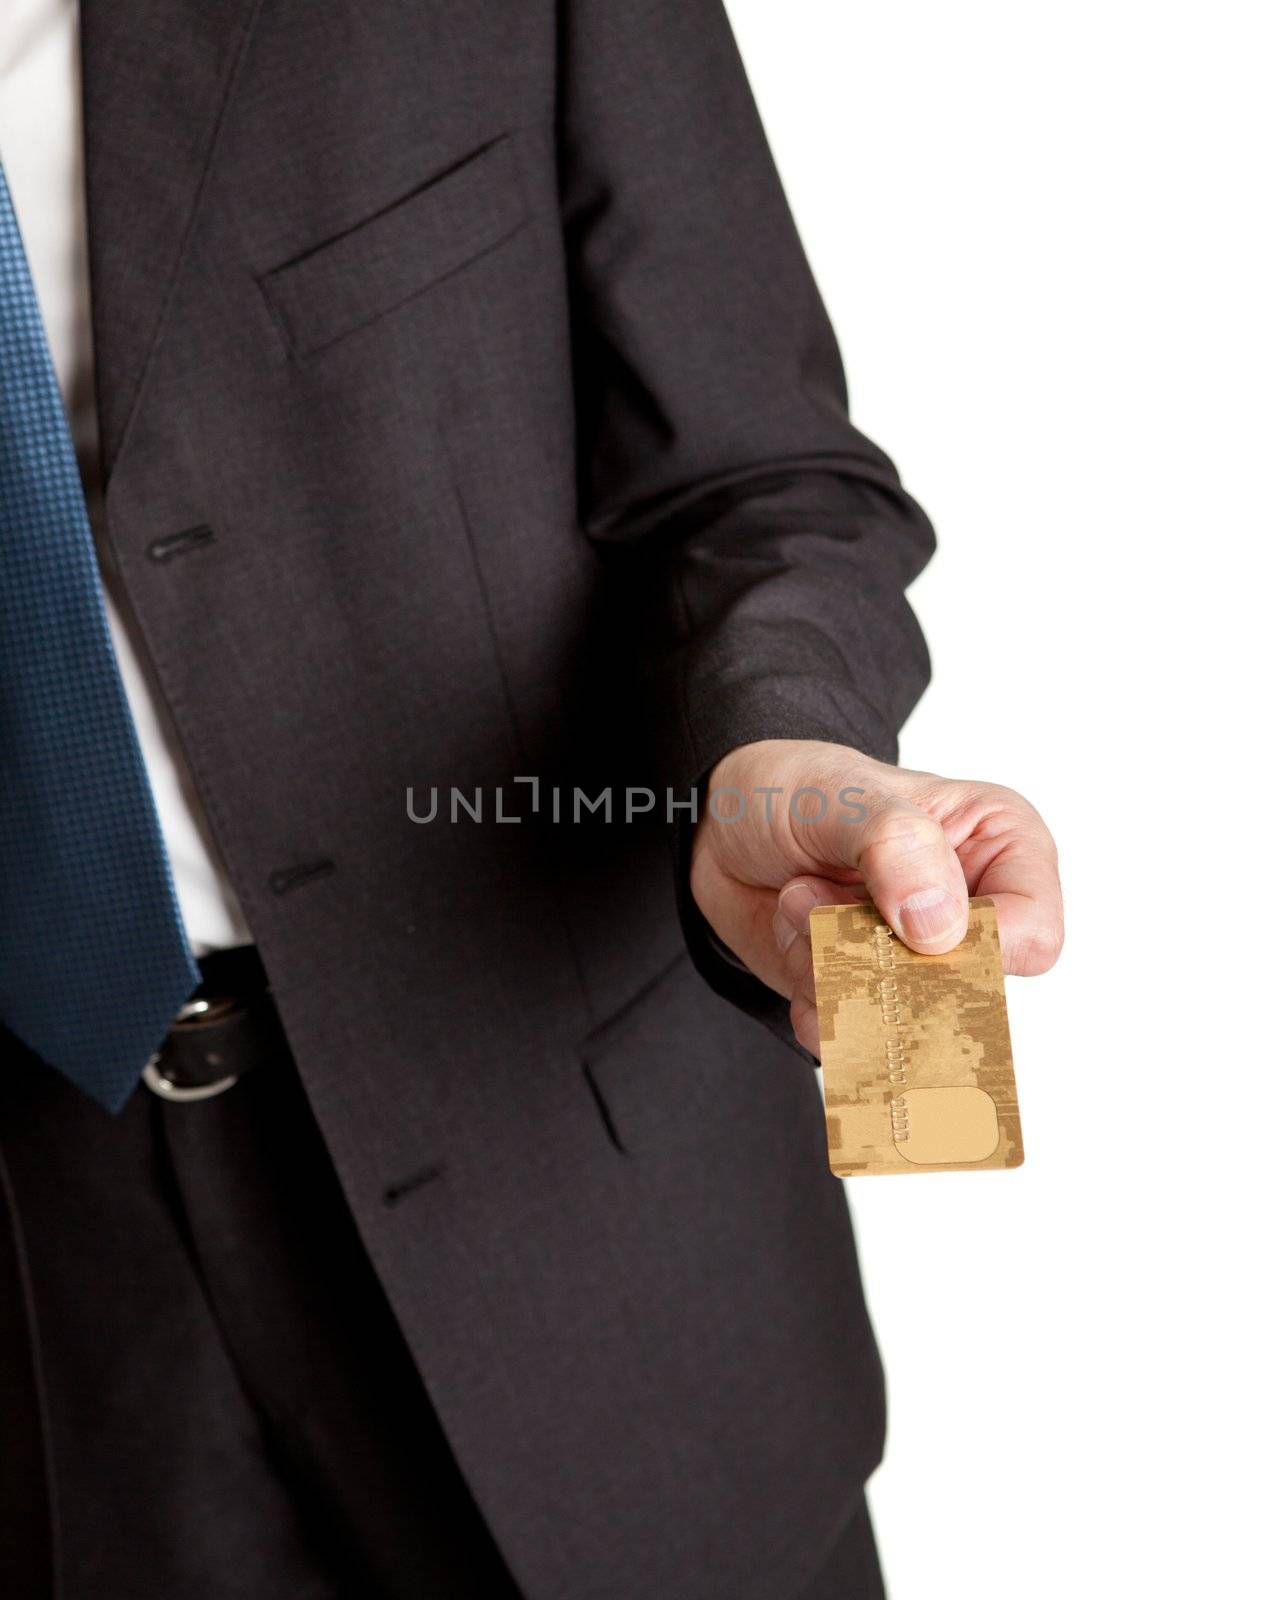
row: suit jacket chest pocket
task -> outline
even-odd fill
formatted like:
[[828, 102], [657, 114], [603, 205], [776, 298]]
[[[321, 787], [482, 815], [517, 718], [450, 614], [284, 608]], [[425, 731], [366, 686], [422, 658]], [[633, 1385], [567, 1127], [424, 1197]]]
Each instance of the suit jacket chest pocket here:
[[296, 359], [309, 356], [346, 335], [371, 324], [508, 239], [524, 221], [525, 206], [516, 175], [511, 135], [502, 135], [355, 226], [263, 274], [258, 281], [288, 349]]

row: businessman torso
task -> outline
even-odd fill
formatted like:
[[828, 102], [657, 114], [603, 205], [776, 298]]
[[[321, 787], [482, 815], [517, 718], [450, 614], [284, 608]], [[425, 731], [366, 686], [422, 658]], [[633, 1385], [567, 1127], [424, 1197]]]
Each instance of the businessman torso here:
[[[361, 1234], [471, 1486], [529, 1593], [781, 1596], [812, 1574], [882, 1449], [882, 1389], [841, 1192], [827, 1170], [820, 1101], [809, 1065], [709, 988], [684, 950], [664, 811], [625, 822], [625, 786], [686, 789], [729, 745], [773, 733], [776, 703], [739, 694], [744, 670], [777, 681], [795, 665], [719, 650], [695, 600], [708, 584], [717, 619], [754, 609], [757, 636], [778, 619], [739, 560], [723, 574], [706, 548], [681, 560], [700, 521], [719, 527], [736, 499], [812, 516], [823, 479], [844, 469], [892, 494], [886, 463], [847, 424], [833, 350], [716, 6], [465, 0], [458, 4], [303, 6], [296, 0], [84, 8], [84, 104], [94, 328], [109, 562], [272, 983], [301, 1074]], [[872, 749], [886, 754], [902, 696], [879, 667], [855, 693]], [[614, 820], [573, 821], [572, 796], [611, 788]], [[826, 729], [838, 705], [809, 689], [804, 732]], [[451, 791], [483, 796], [483, 821], [450, 806]], [[716, 687], [678, 692], [700, 655]]]

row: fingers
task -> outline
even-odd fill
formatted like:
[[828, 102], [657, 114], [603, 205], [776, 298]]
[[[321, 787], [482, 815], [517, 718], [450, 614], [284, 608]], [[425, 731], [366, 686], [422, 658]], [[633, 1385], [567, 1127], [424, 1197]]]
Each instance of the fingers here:
[[838, 881], [811, 875], [798, 875], [782, 888], [771, 924], [790, 987], [790, 1018], [798, 1042], [820, 1059], [820, 1038], [808, 934], [811, 911], [818, 905], [861, 902], [867, 893], [892, 929], [911, 948], [922, 954], [943, 954], [959, 944], [967, 925], [969, 890], [958, 855], [938, 821], [901, 797], [886, 796], [876, 801], [864, 823], [844, 830], [845, 842], [839, 850], [840, 865], [858, 869], [864, 885], [842, 887]]
[[962, 865], [944, 829], [936, 819], [906, 799], [890, 794], [871, 798], [867, 818], [857, 826], [841, 828], [836, 835], [846, 863], [860, 870], [870, 896], [894, 932], [911, 948], [923, 954], [942, 954], [957, 946], [966, 929], [969, 893]]
[[1064, 930], [1062, 900], [1054, 842], [1042, 822], [1034, 817], [1035, 826], [1028, 826], [1006, 841], [980, 873], [975, 893], [992, 898], [996, 909], [1004, 970], [1013, 975], [1034, 976], [1046, 972], [1055, 964], [1062, 948]]
[[[778, 941], [783, 953], [783, 969], [789, 990], [791, 1024], [798, 1042], [815, 1056], [820, 1058], [820, 1041], [810, 942], [807, 932], [796, 930], [798, 920], [797, 901], [807, 907], [803, 915], [803, 922], [806, 931], [808, 913], [814, 903], [823, 903], [815, 898], [817, 888], [832, 889], [829, 885], [799, 883], [788, 885], [780, 898], [774, 921]], [[794, 922], [782, 905], [782, 900], [789, 895]], [[833, 895], [828, 892], [826, 898], [838, 903], [838, 891], [835, 885]]]
[[846, 748], [813, 743], [767, 741], [737, 749], [716, 768], [709, 791], [709, 807], [726, 797], [728, 821], [711, 812], [700, 832], [730, 876], [749, 884], [778, 889], [795, 876], [814, 875], [833, 881], [856, 874], [894, 931], [914, 950], [937, 955], [953, 948], [965, 932], [968, 896], [963, 871], [939, 821], [901, 792], [901, 784], [926, 776], [901, 772]]
[[691, 869], [691, 889], [695, 900], [716, 937], [763, 982], [787, 999], [792, 987], [786, 974], [783, 947], [778, 946], [775, 922], [778, 892], [737, 882], [727, 875], [709, 851], [695, 854]]
[[[1028, 976], [1046, 972], [1056, 963], [1063, 944], [1063, 914], [1056, 848], [1048, 829], [1032, 807], [1008, 791], [991, 790], [984, 794], [989, 803], [979, 828], [955, 849], [951, 838], [934, 818], [899, 801], [878, 807], [867, 836], [859, 838], [852, 858], [861, 863], [866, 888], [889, 924], [914, 949], [935, 955], [953, 948], [964, 933], [968, 894], [992, 898], [996, 909], [1004, 969], [1008, 974]], [[819, 876], [800, 875], [784, 885], [772, 925], [780, 949], [787, 949], [792, 938], [806, 934], [813, 906], [863, 900], [864, 891]], [[934, 939], [925, 919], [927, 890], [948, 894], [948, 905], [960, 908], [960, 920], [949, 936]]]
[[937, 956], [953, 950], [965, 935], [971, 895], [991, 897], [996, 907], [1005, 971], [1014, 974], [1042, 973], [1054, 964], [1062, 945], [1062, 908], [1054, 843], [1040, 816], [1022, 796], [1000, 786], [944, 778], [885, 765], [850, 749], [809, 742], [771, 741], [739, 748], [714, 769], [712, 794], [742, 797], [726, 823], [704, 819], [696, 836], [692, 883], [696, 900], [719, 937], [765, 982], [789, 999], [791, 1020], [799, 1043], [819, 1057], [820, 1041], [807, 927], [814, 906], [871, 900], [901, 941], [916, 952]]
[[791, 1000], [790, 1009], [790, 1019], [797, 1042], [820, 1062], [821, 1056], [819, 1016], [815, 1002], [798, 990]]

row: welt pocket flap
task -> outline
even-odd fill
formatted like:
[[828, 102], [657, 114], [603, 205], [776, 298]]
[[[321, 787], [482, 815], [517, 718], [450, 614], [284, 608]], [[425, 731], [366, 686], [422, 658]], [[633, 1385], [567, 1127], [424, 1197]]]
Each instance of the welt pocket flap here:
[[714, 1009], [727, 1005], [712, 996], [695, 972], [690, 957], [683, 949], [615, 1014], [583, 1039], [576, 1053], [610, 1142], [623, 1154], [643, 1152], [659, 1144], [672, 1144], [690, 1135], [715, 1099], [718, 1071], [714, 1045], [707, 1035]]
[[371, 322], [477, 258], [516, 231], [526, 213], [514, 161], [511, 135], [502, 135], [395, 202], [341, 234], [264, 274], [258, 281], [293, 355], [304, 356]]
[[669, 961], [640, 986], [618, 1010], [588, 1033], [578, 1046], [577, 1054], [587, 1066], [597, 1065], [619, 1044], [631, 1038], [643, 1043], [648, 1033], [652, 1037], [663, 1022], [665, 1002], [670, 1016], [675, 1010], [671, 1003], [674, 991], [684, 980], [687, 984], [693, 965], [686, 950], [682, 947], [674, 953]]

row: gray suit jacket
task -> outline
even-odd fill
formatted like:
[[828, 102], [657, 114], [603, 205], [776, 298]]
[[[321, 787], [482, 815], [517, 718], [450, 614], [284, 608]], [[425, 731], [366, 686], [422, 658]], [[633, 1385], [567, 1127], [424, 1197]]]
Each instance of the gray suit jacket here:
[[884, 1394], [840, 1186], [827, 1171], [822, 1111], [808, 1060], [788, 1045], [781, 1002], [710, 948], [681, 885], [689, 830], [642, 822], [411, 823], [405, 791], [506, 789], [505, 810], [521, 814], [527, 786], [692, 785], [733, 745], [769, 736], [833, 738], [889, 759], [928, 664], [902, 590], [930, 554], [931, 532], [885, 457], [850, 425], [836, 347], [792, 224], [719, 0], [98, 0], [84, 6], [84, 80], [92, 283], [109, 550], [222, 852], [265, 959], [300, 1069], [363, 1236], [473, 1490], [527, 1594], [545, 1600], [783, 1600], [823, 1558], [881, 1453]]

